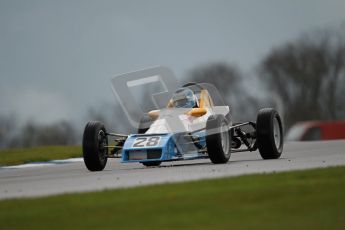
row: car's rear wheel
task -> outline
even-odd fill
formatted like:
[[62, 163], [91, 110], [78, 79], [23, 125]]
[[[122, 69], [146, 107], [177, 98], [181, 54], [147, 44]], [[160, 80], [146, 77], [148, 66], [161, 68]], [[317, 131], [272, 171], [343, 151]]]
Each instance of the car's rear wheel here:
[[263, 159], [276, 159], [280, 157], [282, 153], [283, 149], [284, 140], [283, 139], [283, 128], [281, 119], [277, 111], [273, 109], [269, 108], [265, 108], [260, 110], [257, 117], [256, 129], [257, 135], [257, 144], [260, 154]]
[[108, 140], [106, 134], [106, 130], [103, 123], [96, 121], [91, 121], [87, 123], [87, 124], [84, 130], [82, 147], [83, 153], [84, 162], [88, 170], [93, 171], [102, 171], [105, 167], [107, 162], [108, 150], [107, 146], [108, 144]]
[[211, 161], [216, 164], [224, 163], [228, 162], [231, 154], [231, 138], [229, 130], [228, 123], [226, 119], [223, 115], [213, 115], [208, 118], [206, 125], [206, 141], [207, 151]]

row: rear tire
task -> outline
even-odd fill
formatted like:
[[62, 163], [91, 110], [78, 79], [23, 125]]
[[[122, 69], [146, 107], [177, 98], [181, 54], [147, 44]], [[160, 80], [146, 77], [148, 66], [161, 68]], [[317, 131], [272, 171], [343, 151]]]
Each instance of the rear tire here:
[[283, 149], [283, 131], [282, 122], [280, 117], [277, 111], [271, 108], [266, 108], [260, 110], [257, 117], [256, 128], [257, 126], [257, 144], [260, 154], [263, 159], [277, 159], [281, 156]]
[[230, 133], [232, 133], [228, 131], [228, 123], [226, 119], [223, 115], [213, 115], [208, 118], [206, 125], [206, 141], [207, 151], [211, 161], [215, 164], [226, 163], [228, 162], [231, 154], [231, 138]]
[[84, 130], [82, 147], [83, 149], [83, 154], [84, 162], [88, 170], [93, 171], [101, 171], [105, 168], [107, 161], [108, 152], [108, 148], [104, 147], [108, 145], [108, 142], [106, 134], [106, 130], [103, 123], [96, 121], [91, 121], [87, 123], [87, 124]]

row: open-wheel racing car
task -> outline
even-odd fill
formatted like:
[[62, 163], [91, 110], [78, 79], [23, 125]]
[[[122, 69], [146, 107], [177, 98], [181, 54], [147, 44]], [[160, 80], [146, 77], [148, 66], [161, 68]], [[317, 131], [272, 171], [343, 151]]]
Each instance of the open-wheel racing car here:
[[228, 163], [231, 153], [235, 152], [252, 151], [258, 150], [263, 159], [276, 159], [281, 156], [283, 149], [283, 130], [281, 118], [276, 110], [269, 108], [262, 109], [258, 111], [256, 122], [233, 123], [229, 106], [225, 105], [215, 87], [211, 84], [199, 83], [188, 83], [175, 91], [170, 100], [166, 101], [166, 106], [160, 109], [151, 111], [144, 115], [138, 125], [138, 133], [127, 135], [107, 132], [104, 124], [98, 121], [89, 121], [84, 130], [82, 147], [84, 162], [89, 171], [100, 171], [105, 168], [108, 158], [122, 157], [122, 163], [139, 162], [146, 166], [160, 166], [160, 162], [209, 158], [213, 164]]

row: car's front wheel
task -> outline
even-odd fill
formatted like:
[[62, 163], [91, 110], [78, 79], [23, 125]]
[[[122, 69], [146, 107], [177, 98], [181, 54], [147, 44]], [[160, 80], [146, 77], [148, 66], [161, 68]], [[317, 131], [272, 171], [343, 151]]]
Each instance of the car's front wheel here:
[[207, 151], [211, 161], [216, 164], [224, 163], [228, 162], [231, 154], [231, 140], [228, 123], [226, 119], [223, 115], [213, 115], [208, 118], [206, 125], [206, 141]]
[[84, 130], [82, 146], [84, 162], [88, 170], [93, 171], [102, 171], [105, 167], [107, 162], [108, 150], [107, 145], [108, 147], [108, 140], [106, 134], [106, 130], [103, 123], [96, 121], [91, 121], [87, 123], [87, 124]]

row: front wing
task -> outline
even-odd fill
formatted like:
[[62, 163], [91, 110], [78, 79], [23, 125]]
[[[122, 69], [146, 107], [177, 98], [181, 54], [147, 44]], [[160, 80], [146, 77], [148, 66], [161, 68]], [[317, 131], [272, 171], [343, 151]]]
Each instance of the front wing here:
[[190, 139], [186, 133], [169, 133], [167, 134], [137, 134], [129, 135], [123, 147], [122, 152], [122, 163], [137, 162], [167, 161], [184, 160], [196, 159], [203, 158], [208, 158], [207, 154], [197, 147]]

